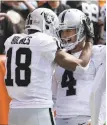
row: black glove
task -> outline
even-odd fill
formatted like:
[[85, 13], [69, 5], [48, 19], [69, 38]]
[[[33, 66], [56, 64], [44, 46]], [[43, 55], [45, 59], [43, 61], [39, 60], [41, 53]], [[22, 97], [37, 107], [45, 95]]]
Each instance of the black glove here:
[[85, 29], [86, 37], [90, 38], [94, 38], [94, 33], [93, 24], [90, 20], [89, 17], [86, 17], [86, 20], [83, 20], [83, 24]]

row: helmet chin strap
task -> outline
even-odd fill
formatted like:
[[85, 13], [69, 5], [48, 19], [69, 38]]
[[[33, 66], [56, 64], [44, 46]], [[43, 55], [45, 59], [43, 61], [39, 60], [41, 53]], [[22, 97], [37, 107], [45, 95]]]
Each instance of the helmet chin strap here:
[[77, 45], [84, 40], [85, 36], [79, 41], [74, 42], [76, 43], [68, 43], [61, 45], [68, 51], [74, 49], [76, 45]]
[[77, 44], [78, 44], [78, 41], [74, 42], [76, 43], [69, 43], [63, 44], [63, 46], [67, 51], [70, 50], [74, 49]]

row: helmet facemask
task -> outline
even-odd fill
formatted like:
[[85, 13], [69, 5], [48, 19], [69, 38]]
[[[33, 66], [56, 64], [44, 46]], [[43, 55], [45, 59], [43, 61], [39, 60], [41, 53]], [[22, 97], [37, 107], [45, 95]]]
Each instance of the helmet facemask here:
[[[81, 25], [77, 27], [76, 26], [72, 27], [67, 26], [67, 24], [63, 24], [65, 23], [61, 24], [60, 25], [60, 29], [59, 27], [58, 35], [60, 38], [62, 47], [68, 50], [70, 50], [74, 49], [77, 44], [83, 41], [85, 37], [84, 31], [84, 27], [85, 26]], [[63, 32], [65, 30], [72, 30], [75, 29], [76, 30], [76, 34], [73, 34], [72, 36], [64, 38], [61, 38], [61, 32]], [[76, 36], [76, 40], [74, 41], [72, 41], [74, 36], [75, 38]]]

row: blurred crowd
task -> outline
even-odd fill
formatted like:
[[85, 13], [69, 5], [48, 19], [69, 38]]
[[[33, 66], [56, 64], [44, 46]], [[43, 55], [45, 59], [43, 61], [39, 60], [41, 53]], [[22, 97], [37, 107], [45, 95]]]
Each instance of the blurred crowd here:
[[71, 8], [76, 8], [83, 11], [87, 16], [89, 16], [93, 23], [95, 37], [94, 40], [94, 44], [106, 44], [106, 21], [105, 14], [106, 10], [103, 9], [106, 9], [105, 2], [107, 1], [100, 1], [96, 0], [96, 1], [87, 0], [81, 1], [83, 0], [78, 1], [60, 0], [48, 0], [50, 1], [44, 0], [39, 0], [41, 1], [33, 0], [13, 0], [11, 1], [7, 0], [4, 0], [0, 1], [0, 54], [3, 54], [4, 52], [4, 43], [6, 39], [10, 36], [15, 33], [22, 33], [24, 30], [25, 22], [27, 15], [31, 12], [36, 8], [42, 7], [52, 9], [58, 16], [63, 10]]

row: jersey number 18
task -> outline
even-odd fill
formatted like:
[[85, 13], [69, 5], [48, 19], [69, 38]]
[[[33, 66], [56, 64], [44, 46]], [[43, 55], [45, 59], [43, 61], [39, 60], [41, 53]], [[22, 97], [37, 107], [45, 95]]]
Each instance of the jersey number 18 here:
[[[31, 57], [32, 53], [30, 49], [28, 48], [20, 48], [16, 51], [15, 65], [16, 65], [14, 77], [15, 76], [14, 78], [15, 82], [16, 83], [18, 87], [19, 86], [23, 87], [28, 86], [29, 82], [30, 84], [31, 76], [31, 70], [29, 66], [31, 65]], [[12, 64], [12, 60], [13, 56], [12, 58], [13, 49], [12, 48], [8, 48], [10, 49], [7, 51], [7, 75], [5, 80], [6, 84], [6, 86], [13, 86], [13, 80], [11, 74], [12, 74], [11, 70], [12, 66], [13, 62]], [[20, 78], [21, 76], [21, 71], [24, 71], [25, 75], [23, 76], [26, 78], [22, 79]], [[23, 57], [23, 55], [25, 56], [25, 60], [24, 63], [22, 62], [21, 61]]]

